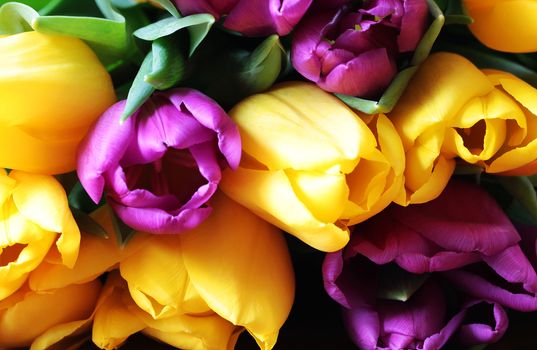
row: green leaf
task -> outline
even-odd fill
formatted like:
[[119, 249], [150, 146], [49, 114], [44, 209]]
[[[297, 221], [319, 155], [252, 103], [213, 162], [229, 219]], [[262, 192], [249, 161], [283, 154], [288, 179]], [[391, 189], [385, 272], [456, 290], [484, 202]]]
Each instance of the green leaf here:
[[129, 91], [125, 107], [120, 119], [122, 123], [133, 114], [147, 99], [155, 90], [153, 86], [145, 81], [146, 75], [151, 73], [153, 69], [153, 57], [152, 52], [149, 52], [145, 58], [137, 74]]
[[188, 28], [190, 35], [190, 46], [189, 55], [193, 55], [192, 54], [208, 33], [215, 20], [213, 16], [209, 14], [197, 14], [181, 18], [171, 17], [166, 18], [139, 29], [134, 32], [135, 36], [143, 40], [152, 41], [157, 39], [174, 33], [181, 29]]
[[426, 282], [429, 277], [429, 274], [414, 274], [406, 271], [393, 264], [388, 264], [383, 266], [378, 288], [377, 297], [390, 300], [405, 302]]
[[11, 2], [0, 6], [0, 35], [7, 34], [15, 34], [33, 30], [33, 24], [35, 20], [40, 15], [31, 7], [24, 4]]
[[506, 210], [506, 213], [512, 221], [528, 225], [537, 226], [537, 219], [533, 217], [523, 205], [517, 200], [513, 200], [509, 206]]
[[179, 48], [169, 37], [163, 37], [152, 42], [152, 71], [144, 76], [144, 81], [150, 84], [155, 88], [161, 90], [167, 89], [175, 85], [183, 76], [185, 63]]
[[99, 204], [95, 204], [89, 196], [79, 181], [77, 181], [70, 191], [68, 195], [68, 202], [70, 207], [83, 211], [87, 213], [91, 213], [100, 206], [104, 204], [105, 200], [104, 201], [104, 197]]
[[526, 209], [533, 219], [537, 220], [537, 193], [532, 183], [528, 177], [520, 176], [498, 176], [497, 179], [500, 184]]
[[474, 22], [472, 17], [466, 15], [458, 14], [456, 15], [445, 15], [445, 25], [451, 25], [455, 24], [462, 25], [469, 25], [473, 23]]
[[110, 213], [112, 219], [112, 223], [117, 241], [121, 248], [123, 248], [135, 234], [135, 230], [130, 227], [123, 222], [114, 212], [111, 207], [109, 207]]
[[81, 232], [92, 234], [104, 238], [109, 238], [108, 234], [104, 228], [96, 221], [89, 215], [83, 211], [74, 207], [71, 207], [71, 211], [76, 222]]
[[432, 23], [422, 38], [415, 51], [410, 65], [418, 65], [422, 63], [429, 55], [432, 47], [439, 35], [445, 22], [445, 18], [442, 12], [436, 3], [432, 0], [428, 0], [429, 10], [431, 14], [434, 19]]

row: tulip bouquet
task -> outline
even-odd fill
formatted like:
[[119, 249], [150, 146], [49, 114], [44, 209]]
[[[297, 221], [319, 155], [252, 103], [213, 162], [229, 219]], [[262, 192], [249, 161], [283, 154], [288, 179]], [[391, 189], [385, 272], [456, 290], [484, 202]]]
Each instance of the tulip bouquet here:
[[0, 0], [0, 327], [0, 349], [172, 349], [199, 350], [296, 349], [343, 350], [530, 349], [536, 347], [537, 309], [537, 68], [537, 3], [529, 0], [91, 0]]

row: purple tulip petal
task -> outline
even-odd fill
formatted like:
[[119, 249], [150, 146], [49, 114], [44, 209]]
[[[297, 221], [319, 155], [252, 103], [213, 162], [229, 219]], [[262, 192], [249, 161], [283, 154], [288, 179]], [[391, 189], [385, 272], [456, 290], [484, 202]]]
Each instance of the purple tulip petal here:
[[[502, 306], [496, 303], [492, 303], [493, 311], [494, 325], [490, 325], [481, 323], [463, 324], [460, 329], [458, 337], [460, 338], [462, 343], [467, 346], [482, 344], [489, 344], [498, 341], [504, 334], [508, 326], [508, 318], [506, 313]], [[474, 302], [469, 307], [475, 306], [479, 302]], [[482, 315], [483, 310], [480, 310]]]
[[397, 40], [400, 52], [407, 52], [415, 50], [418, 44], [425, 32], [428, 22], [428, 6], [426, 0], [404, 0], [404, 9], [405, 15], [402, 17], [401, 30]]
[[386, 49], [382, 48], [381, 49], [371, 50], [361, 54], [352, 60], [333, 69], [326, 77], [322, 78], [318, 81], [318, 85], [326, 91], [334, 92], [353, 96], [374, 97], [387, 87], [395, 75], [397, 71], [396, 65], [388, 55]]
[[236, 5], [226, 18], [224, 24], [225, 28], [239, 32], [249, 36], [266, 36], [272, 34], [277, 34], [281, 36], [287, 35], [300, 20], [311, 4], [312, 0], [241, 0]]
[[404, 8], [401, 0], [369, 0], [371, 1], [366, 1], [363, 8], [359, 10], [362, 13], [366, 13], [370, 15], [375, 16], [382, 18], [390, 16], [398, 18], [402, 17], [404, 13]]
[[444, 328], [442, 328], [440, 332], [432, 335], [426, 339], [423, 344], [423, 350], [438, 350], [442, 348], [453, 335], [460, 326], [464, 318], [465, 314], [465, 310], [462, 310], [453, 317], [449, 321]]
[[185, 149], [195, 144], [205, 142], [215, 137], [215, 132], [201, 125], [192, 115], [180, 111], [165, 98], [162, 96], [156, 95], [146, 102], [140, 115], [147, 116], [137, 121], [137, 128], [138, 132], [130, 144], [128, 149], [122, 161], [122, 166], [129, 166], [135, 164], [143, 164], [152, 162], [162, 157], [169, 147], [180, 149]]
[[377, 344], [380, 333], [380, 324], [377, 311], [376, 313], [372, 308], [363, 308], [356, 308], [349, 310], [343, 308], [343, 321], [349, 333], [350, 337], [359, 348], [365, 350], [377, 350]]
[[519, 235], [503, 211], [492, 197], [478, 186], [469, 184], [462, 181], [452, 181], [437, 199], [424, 204], [410, 206], [407, 210], [395, 207], [393, 214], [395, 218], [438, 245], [449, 251], [462, 252], [479, 252], [485, 255], [495, 255], [504, 249], [517, 243], [520, 239]]
[[203, 13], [208, 13], [212, 15], [218, 20], [221, 16], [227, 14], [236, 4], [240, 0], [173, 0], [183, 16], [194, 14]]
[[231, 168], [235, 169], [239, 166], [242, 149], [239, 132], [237, 127], [222, 108], [213, 100], [197, 91], [189, 89], [176, 89], [172, 92], [164, 93], [175, 106], [178, 109], [193, 116], [199, 123], [209, 129], [214, 130], [217, 134], [218, 142], [218, 146]]
[[110, 199], [109, 203], [124, 223], [136, 230], [156, 234], [176, 234], [193, 228], [197, 226], [202, 222], [210, 215], [212, 208], [206, 207], [184, 210], [175, 215], [171, 214], [164, 210], [157, 208], [140, 208], [124, 206]]
[[124, 109], [125, 101], [120, 101], [109, 108], [97, 121], [88, 132], [88, 136], [83, 139], [78, 149], [77, 162], [77, 173], [82, 185], [92, 200], [96, 203], [98, 203], [102, 195], [105, 185], [103, 174], [109, 170], [115, 168], [124, 154], [133, 135], [135, 121], [137, 117], [137, 113], [120, 125], [120, 116]]
[[484, 278], [468, 271], [459, 270], [442, 272], [445, 277], [459, 289], [465, 293], [479, 299], [488, 300], [513, 309], [526, 312], [537, 310], [537, 297], [534, 295], [519, 293], [514, 293], [495, 285]]
[[511, 283], [521, 283], [524, 289], [529, 292], [537, 293], [537, 274], [524, 254], [519, 246], [517, 245], [508, 248], [493, 256], [483, 257], [483, 260], [501, 276], [507, 281]]

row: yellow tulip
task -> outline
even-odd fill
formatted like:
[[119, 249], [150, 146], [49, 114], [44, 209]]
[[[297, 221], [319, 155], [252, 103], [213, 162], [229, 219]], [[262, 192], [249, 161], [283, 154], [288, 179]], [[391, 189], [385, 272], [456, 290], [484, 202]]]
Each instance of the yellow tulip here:
[[266, 220], [297, 237], [313, 247], [325, 251], [334, 251], [342, 248], [348, 242], [349, 236], [347, 225], [362, 221], [385, 207], [400, 192], [404, 162], [402, 145], [390, 121], [383, 115], [369, 121], [371, 127], [340, 100], [310, 83], [293, 82], [280, 85], [265, 93], [249, 97], [233, 108], [229, 114], [239, 127], [243, 144], [243, 156], [239, 169], [225, 172], [220, 186], [225, 193]]
[[25, 283], [30, 273], [34, 270], [45, 260], [51, 263], [73, 267], [76, 261], [79, 249], [80, 233], [75, 221], [69, 209], [66, 194], [62, 187], [52, 176], [31, 174], [14, 170], [7, 174], [3, 168], [0, 172], [0, 202], [1, 206], [0, 223], [0, 300], [9, 296]]
[[[0, 348], [29, 347], [33, 350], [47, 349], [53, 338], [57, 344], [62, 341], [62, 336], [58, 337], [58, 332], [63, 334], [63, 328], [71, 328], [73, 333], [81, 326], [79, 321], [87, 318], [93, 313], [101, 287], [99, 280], [83, 284], [73, 284], [63, 288], [43, 293], [31, 291], [27, 286], [20, 289], [15, 293], [0, 302]], [[62, 349], [67, 349], [67, 343], [63, 343]]]
[[509, 52], [533, 52], [537, 51], [537, 2], [533, 0], [464, 0], [463, 4], [468, 14], [473, 18], [474, 22], [469, 27], [473, 33], [484, 45], [497, 50]]
[[[254, 337], [261, 349], [268, 350], [274, 346], [280, 328], [288, 316], [294, 296], [294, 278], [289, 254], [281, 232], [276, 228], [253, 214], [219, 192], [212, 200], [213, 213], [204, 223], [183, 235], [151, 237], [142, 248], [119, 263], [121, 275], [126, 281], [133, 300], [146, 315], [144, 332], [172, 344], [181, 344], [188, 349], [224, 349], [220, 346], [183, 345], [198, 344], [199, 340], [187, 340], [187, 335], [199, 333], [201, 337], [217, 337], [219, 344], [228, 343], [231, 336], [244, 328]], [[106, 323], [100, 325], [96, 319], [94, 327], [94, 341], [98, 344], [111, 344], [108, 337], [95, 338], [96, 329], [106, 331]], [[190, 321], [197, 318], [201, 319], [199, 327]], [[212, 328], [205, 323], [215, 324], [209, 335], [205, 333]], [[184, 329], [180, 332], [181, 327], [194, 327], [194, 330]], [[125, 340], [115, 338], [117, 344]], [[173, 337], [167, 329], [173, 329]], [[227, 324], [238, 326], [230, 328]]]
[[460, 158], [466, 162], [483, 167], [484, 171], [491, 173], [517, 172], [521, 174], [531, 170], [537, 158], [537, 90], [523, 81], [508, 73], [496, 71], [481, 71], [470, 62], [461, 56], [448, 53], [439, 53], [430, 56], [422, 65], [412, 80], [394, 109], [389, 116], [400, 133], [406, 152], [405, 184], [407, 195], [399, 200], [399, 204], [418, 203], [429, 201], [439, 195], [447, 183], [455, 167], [455, 158]]
[[[274, 346], [280, 328], [290, 312], [294, 295], [294, 278], [289, 254], [281, 232], [219, 192], [212, 200], [213, 213], [202, 225], [181, 235], [148, 235], [139, 233], [122, 249], [113, 237], [107, 239], [89, 235], [83, 235], [78, 260], [72, 269], [44, 262], [29, 277], [29, 287], [37, 293], [60, 289], [73, 284], [91, 281], [104, 272], [119, 267], [119, 271], [111, 271], [93, 314], [84, 319], [57, 326], [54, 332], [47, 332], [39, 338], [39, 344], [58, 344], [60, 339], [71, 339], [93, 322], [92, 340], [101, 349], [116, 349], [133, 333], [140, 332], [179, 348], [197, 350], [205, 349], [210, 350], [233, 349], [239, 334], [245, 329], [255, 338], [261, 349], [268, 350]], [[111, 221], [109, 208], [103, 207], [92, 215], [110, 235], [115, 232]]]
[[87, 45], [78, 39], [64, 36], [48, 35], [35, 32], [26, 32], [7, 36], [0, 36], [0, 126], [0, 163], [1, 167], [45, 174], [55, 174], [74, 170], [76, 149], [91, 124], [111, 105], [115, 102], [115, 95], [110, 77], [95, 55]]

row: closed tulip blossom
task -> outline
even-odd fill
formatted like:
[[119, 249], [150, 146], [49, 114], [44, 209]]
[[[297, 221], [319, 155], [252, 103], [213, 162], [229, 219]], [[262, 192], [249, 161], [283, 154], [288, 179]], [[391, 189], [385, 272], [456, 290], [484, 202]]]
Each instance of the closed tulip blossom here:
[[428, 6], [426, 0], [369, 0], [361, 2], [347, 1], [338, 1], [332, 2], [327, 0], [316, 3], [298, 26], [293, 36], [291, 56], [292, 63], [296, 70], [306, 78], [316, 83], [326, 91], [369, 98], [377, 98], [390, 83], [396, 74], [403, 54], [414, 51], [425, 31], [428, 21]]
[[153, 94], [137, 112], [124, 123], [120, 125], [120, 117], [125, 105], [125, 100], [111, 107], [92, 128], [80, 146], [78, 157], [78, 175], [82, 184], [92, 199], [97, 203], [105, 190], [109, 203], [124, 222], [135, 229], [146, 232], [174, 234], [196, 226], [210, 214], [211, 209], [207, 202], [216, 190], [221, 177], [221, 168], [228, 166], [235, 168], [240, 162], [241, 143], [238, 129], [221, 107], [208, 97], [194, 90], [186, 89], [177, 89]]
[[432, 55], [422, 64], [389, 116], [401, 136], [406, 154], [405, 183], [407, 196], [401, 200], [401, 204], [422, 203], [432, 199], [441, 193], [453, 172], [457, 158], [480, 167], [489, 173], [517, 175], [529, 175], [537, 172], [537, 89], [520, 79], [508, 73], [494, 70], [480, 70], [464, 57], [450, 53], [437, 53]]
[[473, 19], [473, 23], [469, 27], [473, 34], [485, 45], [496, 50], [518, 53], [525, 52], [533, 52], [537, 51], [537, 23], [536, 19], [537, 7], [537, 2], [530, 0], [500, 0], [492, 1], [470, 0], [464, 0], [463, 5], [468, 14]]
[[79, 144], [93, 122], [109, 107], [117, 100], [110, 76], [93, 51], [81, 40], [67, 36], [55, 35], [48, 35], [30, 31], [12, 35], [0, 35], [0, 125], [0, 167], [44, 174], [56, 174], [74, 171], [76, 164], [76, 152]]
[[227, 29], [241, 33], [248, 36], [267, 36], [273, 34], [277, 34], [281, 36], [289, 34], [293, 28], [300, 20], [312, 2], [312, 0], [174, 0], [176, 5], [183, 15], [188, 15], [200, 13], [208, 13], [212, 15], [217, 19], [224, 16], [223, 26]]
[[[323, 266], [326, 291], [344, 307], [344, 316], [352, 338], [362, 349], [397, 349], [409, 347], [419, 349], [439, 349], [452, 337], [463, 344], [472, 345], [497, 341], [507, 329], [507, 318], [504, 307], [526, 312], [537, 310], [537, 273], [528, 258], [535, 259], [535, 245], [527, 258], [519, 244], [521, 237], [494, 199], [478, 186], [454, 180], [437, 199], [424, 204], [406, 207], [392, 206], [371, 219], [356, 226], [351, 242], [344, 250], [328, 255]], [[387, 301], [383, 291], [390, 283], [383, 285], [379, 274], [389, 262], [423, 280], [417, 285], [417, 291], [407, 299]], [[451, 314], [447, 306], [448, 298], [446, 284], [458, 294], [459, 310]], [[478, 320], [465, 318], [473, 307], [480, 307], [480, 315], [485, 315], [484, 310], [491, 312], [492, 325], [486, 316]], [[394, 281], [388, 277], [386, 281]]]
[[389, 119], [382, 114], [366, 118], [355, 113], [340, 100], [311, 83], [289, 82], [275, 87], [265, 93], [252, 96], [237, 104], [229, 113], [240, 129], [243, 145], [243, 159], [237, 170], [225, 170], [221, 185], [222, 190], [229, 196], [273, 224], [290, 233], [317, 249], [328, 251], [340, 250], [349, 240], [348, 226], [364, 220], [380, 211], [403, 192], [404, 153], [400, 139]]

